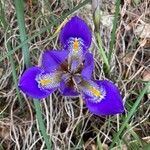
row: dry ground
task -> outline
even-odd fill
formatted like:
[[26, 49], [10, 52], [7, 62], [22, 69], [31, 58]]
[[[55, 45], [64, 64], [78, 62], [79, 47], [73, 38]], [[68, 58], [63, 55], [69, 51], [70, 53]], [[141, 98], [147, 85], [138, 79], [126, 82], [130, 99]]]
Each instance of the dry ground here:
[[[119, 129], [122, 123], [138, 97], [144, 86], [144, 81], [150, 80], [150, 0], [121, 0], [120, 15], [117, 26], [116, 37], [115, 51], [111, 59], [111, 72], [108, 77], [116, 83], [121, 91], [127, 112], [119, 116], [108, 116], [110, 117], [92, 115], [85, 107], [84, 102], [79, 98], [63, 98], [58, 91], [47, 98], [41, 101], [42, 109], [45, 121], [45, 125], [48, 133], [51, 137], [53, 148], [55, 150], [78, 150], [84, 149], [89, 150], [94, 150], [98, 149], [98, 144], [102, 143], [103, 149], [108, 149], [108, 147], [111, 143], [114, 135]], [[0, 63], [0, 149], [9, 150], [44, 150], [45, 144], [39, 132], [39, 128], [37, 123], [33, 101], [21, 92], [20, 96], [23, 103], [23, 109], [21, 109], [15, 85], [13, 79], [13, 70], [17, 71], [17, 80], [25, 69], [24, 63], [20, 47], [12, 56], [14, 62], [14, 66], [12, 65], [11, 58], [5, 58]], [[37, 65], [39, 60], [40, 53], [45, 49], [58, 48], [60, 47], [58, 36], [59, 35], [53, 36], [54, 32], [59, 25], [59, 24], [53, 26], [43, 33], [38, 32], [44, 27], [53, 22], [58, 18], [66, 13], [79, 4], [82, 0], [41, 0], [24, 0], [25, 10], [25, 15], [26, 31], [29, 37], [34, 37], [28, 42], [29, 46], [31, 61], [33, 65]], [[150, 104], [150, 93], [147, 92], [144, 96], [135, 114], [130, 120], [118, 142], [117, 149], [130, 149], [131, 147], [136, 150], [141, 149], [130, 145], [137, 143], [140, 141], [145, 142], [143, 143], [150, 141]], [[7, 45], [9, 42], [12, 50], [20, 44], [18, 27], [14, 4], [12, 0], [1, 1], [4, 10], [6, 19], [11, 27], [6, 29], [4, 25], [0, 21], [0, 56], [5, 56], [9, 50]], [[101, 21], [100, 32], [103, 42], [104, 47], [106, 52], [109, 53], [111, 34], [113, 25], [112, 21], [115, 13], [115, 0], [102, 0], [100, 4], [101, 16]], [[99, 53], [96, 40], [93, 33], [92, 44], [90, 51], [94, 54], [95, 60], [95, 71], [93, 74], [94, 78], [99, 79], [105, 79], [106, 77], [103, 70], [103, 62]], [[70, 14], [70, 16], [78, 15], [85, 20], [94, 34], [94, 24], [92, 18], [91, 4], [89, 3], [80, 9]], [[39, 33], [36, 37], [32, 36], [36, 33]]]

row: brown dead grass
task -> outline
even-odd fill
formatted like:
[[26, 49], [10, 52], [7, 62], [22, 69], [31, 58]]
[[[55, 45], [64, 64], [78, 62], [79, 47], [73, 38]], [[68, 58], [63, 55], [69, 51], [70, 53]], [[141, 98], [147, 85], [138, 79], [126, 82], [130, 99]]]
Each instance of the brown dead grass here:
[[[133, 1], [125, 1], [121, 6], [121, 16], [116, 35], [116, 50], [112, 57], [111, 70], [110, 78], [118, 85], [122, 93], [124, 102], [130, 104], [131, 106], [127, 105], [127, 111], [130, 109], [143, 87], [142, 79], [143, 81], [149, 75], [150, 61], [150, 44], [147, 43], [148, 38], [136, 32], [139, 25], [150, 24], [150, 17], [149, 15], [150, 5], [147, 0], [142, 1], [137, 5], [133, 5]], [[111, 142], [115, 131], [119, 129], [122, 119], [118, 116], [111, 116], [111, 123], [109, 123], [109, 117], [101, 117], [95, 116], [88, 112], [81, 98], [63, 98], [58, 91], [46, 99], [41, 101], [46, 129], [52, 140], [54, 150], [79, 149], [79, 150], [86, 149], [91, 145], [91, 147], [95, 148], [97, 135], [99, 135], [102, 144], [107, 147]], [[5, 149], [31, 150], [44, 149], [45, 144], [39, 132], [32, 101], [22, 93], [22, 98], [24, 106], [23, 110], [20, 109], [15, 87], [12, 78], [12, 70], [10, 62], [6, 59], [0, 63], [0, 104], [0, 144]], [[59, 4], [57, 0], [43, 1], [34, 1], [28, 0], [26, 3], [25, 15], [27, 34], [31, 36], [49, 23], [52, 19], [52, 17], [58, 17], [72, 8], [77, 5], [80, 1], [76, 0], [74, 2], [62, 1]], [[137, 134], [141, 138], [150, 136], [150, 123], [148, 119], [150, 114], [150, 108], [148, 96], [146, 94], [136, 114], [132, 119], [130, 123], [130, 129], [137, 133]], [[15, 15], [15, 10], [12, 1], [8, 0], [5, 3], [5, 12], [11, 28], [11, 35], [9, 39], [6, 39], [3, 28], [0, 29], [0, 53], [2, 56], [6, 54], [7, 50], [5, 45], [9, 40], [11, 43], [12, 49], [19, 45], [19, 36], [17, 22]], [[35, 38], [29, 42], [31, 55], [31, 60], [33, 65], [37, 65], [40, 54], [44, 49], [58, 48], [59, 43], [58, 38], [54, 38], [51, 42], [50, 39], [57, 27], [53, 27], [53, 28]], [[99, 55], [95, 38], [93, 35], [93, 43], [90, 50], [95, 56], [95, 71], [93, 74], [94, 78], [100, 79], [104, 79], [106, 78], [103, 71], [103, 62]], [[110, 37], [112, 26], [105, 26], [108, 25], [105, 18], [100, 26], [100, 31], [105, 49], [108, 53], [109, 49]], [[102, 1], [101, 9], [102, 17], [110, 19], [110, 25], [111, 23], [115, 8], [114, 1]], [[91, 28], [92, 32], [94, 30], [90, 3], [83, 8], [72, 15], [76, 14], [84, 18]], [[20, 49], [13, 56], [15, 63], [18, 76], [20, 76], [24, 69], [23, 60]], [[128, 129], [122, 137], [126, 141], [132, 140], [132, 137]], [[86, 144], [90, 141], [91, 144]]]

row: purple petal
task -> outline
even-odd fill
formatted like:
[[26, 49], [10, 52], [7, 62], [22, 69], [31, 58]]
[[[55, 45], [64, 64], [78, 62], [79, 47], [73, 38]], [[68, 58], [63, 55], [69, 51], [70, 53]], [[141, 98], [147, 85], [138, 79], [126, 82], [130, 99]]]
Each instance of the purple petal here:
[[65, 61], [67, 58], [69, 52], [65, 50], [60, 51], [58, 50], [48, 50], [44, 52], [42, 56], [42, 66], [45, 71], [52, 72], [59, 68], [62, 63], [65, 62]]
[[122, 113], [124, 112], [124, 108], [122, 100], [122, 98], [118, 89], [112, 82], [106, 80], [102, 80], [100, 81], [96, 81], [97, 84], [103, 92], [100, 93], [102, 93], [104, 97], [99, 101], [100, 100], [95, 101], [93, 98], [88, 95], [84, 95], [84, 100], [85, 98], [86, 105], [90, 111], [94, 114], [99, 115], [113, 115], [117, 114]]
[[60, 86], [60, 91], [63, 96], [78, 96], [79, 94], [73, 87], [67, 86], [65, 82], [63, 81], [61, 81]]
[[33, 98], [37, 98], [39, 99], [47, 97], [48, 95], [55, 91], [56, 88], [51, 89], [47, 90], [46, 90], [39, 88], [38, 82], [36, 81], [36, 77], [40, 74], [42, 73], [42, 69], [41, 69], [37, 67], [32, 67], [28, 69], [24, 72], [19, 81], [19, 84], [18, 85], [21, 90], [26, 94], [29, 96], [31, 96]]
[[[34, 98], [38, 98], [39, 99], [44, 98], [51, 94], [53, 92], [59, 87], [60, 83], [60, 81], [56, 78], [59, 78], [58, 74], [50, 74], [43, 71], [44, 70], [38, 67], [31, 67], [24, 72], [19, 81], [18, 87], [26, 94]], [[48, 77], [50, 78], [47, 78]]]
[[67, 43], [70, 37], [71, 38], [81, 38], [83, 40], [86, 47], [86, 48], [90, 48], [89, 47], [91, 43], [91, 38], [92, 38], [90, 29], [89, 28], [85, 22], [83, 20], [76, 16], [73, 17], [69, 20], [71, 21], [68, 21], [62, 30], [60, 34], [60, 40], [61, 42], [64, 46], [68, 44]]
[[67, 43], [65, 47], [65, 49], [69, 51], [69, 57], [77, 58], [82, 60], [85, 55], [88, 51], [85, 45], [83, 40], [80, 38], [69, 38]]
[[87, 53], [85, 56], [84, 68], [83, 69], [81, 73], [82, 76], [84, 80], [89, 80], [91, 78], [94, 67], [94, 59], [92, 54], [91, 53]]
[[71, 65], [71, 70], [72, 72], [76, 70], [78, 68], [79, 64], [79, 60], [77, 59], [73, 59], [70, 65]]

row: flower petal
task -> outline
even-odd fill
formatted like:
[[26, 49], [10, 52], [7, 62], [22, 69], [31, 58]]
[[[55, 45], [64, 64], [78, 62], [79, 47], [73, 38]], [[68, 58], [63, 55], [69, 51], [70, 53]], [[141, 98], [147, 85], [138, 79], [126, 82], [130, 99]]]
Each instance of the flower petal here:
[[100, 94], [97, 90], [96, 92], [97, 88], [96, 85], [94, 88], [96, 89], [91, 89], [91, 91], [90, 92], [95, 94], [96, 96], [100, 95], [100, 99], [96, 99], [96, 98], [91, 96], [85, 92], [83, 91], [84, 98], [86, 103], [86, 105], [90, 111], [94, 114], [99, 115], [112, 115], [122, 113], [124, 112], [124, 108], [122, 100], [122, 98], [118, 89], [112, 82], [106, 80], [102, 80], [100, 81], [96, 81], [95, 83], [99, 88]]
[[47, 50], [43, 53], [42, 58], [42, 66], [45, 71], [52, 72], [59, 68], [62, 63], [64, 63], [68, 56], [68, 54], [69, 52], [65, 50], [60, 51], [58, 50]]
[[83, 20], [76, 16], [73, 17], [69, 20], [71, 21], [68, 21], [62, 30], [60, 34], [60, 40], [64, 47], [65, 46], [66, 46], [68, 42], [69, 38], [79, 38], [83, 40], [86, 47], [86, 48], [90, 48], [89, 47], [91, 43], [91, 38], [92, 38], [90, 29], [89, 28], [85, 22]]
[[[39, 99], [44, 98], [46, 97], [57, 89], [56, 85], [55, 87], [53, 87], [45, 89], [40, 87], [38, 81], [37, 82], [37, 77], [39, 77], [42, 73], [43, 75], [43, 70], [40, 68], [36, 67], [32, 67], [28, 69], [24, 72], [19, 81], [19, 84], [18, 85], [21, 90], [26, 94], [29, 96], [34, 97], [32, 98], [37, 98]], [[45, 83], [49, 81], [44, 78], [45, 79], [40, 81], [42, 81], [41, 84], [47, 84]]]
[[63, 96], [78, 96], [79, 94], [74, 88], [68, 85], [66, 85], [65, 81], [61, 81], [60, 86], [60, 91]]
[[65, 49], [69, 51], [69, 57], [77, 58], [82, 60], [83, 59], [85, 55], [88, 51], [85, 45], [83, 40], [80, 38], [71, 38], [73, 37], [69, 38], [67, 44], [66, 43]]
[[94, 67], [94, 59], [92, 54], [91, 53], [87, 53], [85, 56], [84, 68], [83, 69], [81, 73], [82, 76], [84, 80], [89, 80], [91, 78]]
[[71, 66], [70, 69], [72, 72], [78, 68], [79, 64], [79, 60], [77, 59], [73, 59], [70, 65]]

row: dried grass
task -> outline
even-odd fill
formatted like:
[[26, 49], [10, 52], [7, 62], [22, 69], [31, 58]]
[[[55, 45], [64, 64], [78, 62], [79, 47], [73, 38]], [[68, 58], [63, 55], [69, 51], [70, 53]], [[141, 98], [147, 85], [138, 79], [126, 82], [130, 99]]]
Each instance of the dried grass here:
[[[101, 117], [95, 116], [88, 112], [81, 98], [63, 98], [58, 91], [57, 91], [45, 100], [41, 100], [46, 129], [52, 141], [54, 150], [87, 149], [87, 142], [91, 139], [90, 143], [96, 140], [98, 134], [102, 143], [108, 145], [111, 143], [114, 132], [119, 129], [122, 120], [119, 116], [105, 117]], [[134, 32], [135, 28], [141, 21], [150, 23], [150, 17], [147, 16], [150, 5], [146, 0], [139, 3], [136, 7], [127, 1], [122, 4], [121, 16], [120, 23], [117, 30], [117, 41], [115, 54], [112, 56], [111, 71], [110, 79], [116, 82], [122, 92], [124, 103], [128, 102], [127, 110], [129, 110], [138, 95], [143, 88], [142, 75], [150, 66], [150, 60], [147, 56], [149, 52], [150, 44], [148, 50], [144, 48], [144, 46], [139, 44], [139, 37]], [[45, 144], [40, 134], [36, 119], [32, 101], [22, 93], [22, 99], [24, 106], [22, 111], [18, 105], [18, 100], [15, 87], [12, 80], [12, 69], [9, 61], [6, 59], [0, 63], [0, 113], [0, 145], [5, 149], [31, 150], [44, 149]], [[48, 1], [39, 1], [37, 2], [28, 0], [26, 4], [26, 17], [25, 15], [27, 34], [31, 36], [49, 23], [52, 17], [61, 15], [70, 8], [78, 4], [80, 0], [75, 0], [74, 5], [73, 2], [62, 1], [59, 4], [56, 0], [52, 1], [50, 8], [46, 5]], [[129, 124], [131, 128], [125, 132], [123, 136], [124, 140], [128, 141], [132, 140], [132, 136], [129, 131], [135, 131], [141, 138], [150, 135], [150, 125], [149, 121], [150, 111], [150, 107], [148, 98], [146, 94], [136, 114], [132, 119]], [[11, 29], [9, 39], [6, 39], [4, 30], [1, 27], [0, 32], [1, 37], [0, 40], [0, 52], [1, 56], [5, 55], [7, 51], [5, 44], [9, 41], [13, 49], [15, 47], [19, 45], [18, 35], [19, 37], [15, 14], [15, 9], [12, 1], [8, 0], [5, 3], [5, 13]], [[37, 65], [40, 54], [44, 49], [58, 48], [58, 38], [54, 38], [51, 42], [50, 39], [56, 27], [53, 28], [35, 38], [29, 43], [30, 47], [31, 57], [32, 64]], [[99, 55], [94, 35], [93, 38], [93, 43], [90, 49], [95, 57], [95, 71], [93, 74], [94, 78], [101, 79], [105, 79], [103, 68], [103, 63]], [[91, 6], [88, 5], [75, 13], [84, 18], [93, 31], [93, 26], [91, 10]], [[24, 64], [20, 49], [14, 53], [13, 58], [15, 60], [16, 70], [19, 77], [25, 69], [23, 65]], [[101, 24], [101, 34], [105, 49], [108, 53], [109, 48], [111, 29]], [[103, 0], [101, 8], [104, 14], [113, 15], [114, 5]], [[136, 43], [133, 42], [137, 39]]]

